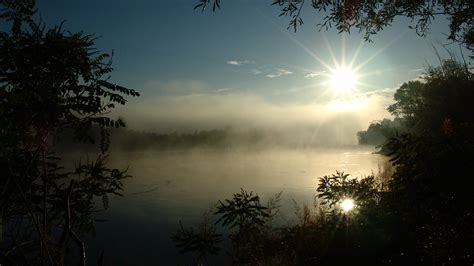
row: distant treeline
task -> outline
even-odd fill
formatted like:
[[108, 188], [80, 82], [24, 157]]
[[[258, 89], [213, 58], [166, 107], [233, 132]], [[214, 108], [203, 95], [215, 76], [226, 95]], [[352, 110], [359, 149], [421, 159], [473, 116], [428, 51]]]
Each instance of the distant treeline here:
[[[317, 128], [296, 128], [289, 130], [254, 128], [247, 129], [227, 127], [220, 129], [199, 130], [183, 132], [174, 131], [174, 132], [163, 133], [140, 131], [128, 128], [117, 128], [111, 129], [109, 137], [111, 141], [111, 150], [117, 150], [128, 151], [150, 149], [160, 150], [175, 149], [186, 149], [201, 148], [224, 149], [231, 148], [244, 149], [283, 148], [304, 148], [327, 147], [346, 145], [354, 145], [350, 140], [343, 139], [336, 137], [333, 130]], [[58, 134], [58, 139], [60, 150], [65, 151], [70, 151], [98, 149], [92, 141], [90, 144], [78, 143], [75, 139], [73, 133], [68, 131], [64, 131]], [[90, 136], [90, 140], [99, 140], [102, 136], [102, 132], [98, 129], [92, 129]]]
[[[135, 150], [154, 149], [160, 150], [175, 149], [209, 148], [220, 149], [235, 147], [254, 149], [266, 147], [293, 147], [316, 146], [316, 143], [312, 143], [298, 139], [281, 132], [271, 132], [264, 130], [255, 129], [241, 130], [235, 130], [231, 128], [220, 129], [202, 130], [190, 132], [182, 132], [160, 133], [139, 131], [125, 128], [119, 128], [110, 130], [110, 138], [113, 144], [110, 148], [114, 150], [131, 151]], [[58, 139], [60, 150], [64, 151], [97, 149], [93, 141], [89, 144], [79, 143], [75, 141], [72, 132], [65, 131], [60, 133]], [[100, 139], [100, 130], [91, 130], [91, 140]]]
[[166, 133], [145, 132], [132, 130], [117, 130], [112, 132], [114, 140], [117, 145], [116, 148], [123, 150], [150, 149], [150, 148], [157, 149], [195, 148], [202, 147], [223, 148], [230, 145], [240, 143], [258, 144], [262, 142], [262, 135], [256, 131], [238, 135], [232, 132], [228, 129], [215, 129], [211, 130], [205, 130], [183, 133], [178, 132]]
[[366, 131], [359, 131], [357, 134], [358, 139], [358, 143], [364, 145], [370, 145], [381, 146], [389, 139], [396, 136], [398, 134], [405, 132], [405, 128], [403, 125], [403, 121], [399, 118], [395, 118], [394, 120], [388, 119], [384, 119], [379, 121], [375, 121], [370, 124]]

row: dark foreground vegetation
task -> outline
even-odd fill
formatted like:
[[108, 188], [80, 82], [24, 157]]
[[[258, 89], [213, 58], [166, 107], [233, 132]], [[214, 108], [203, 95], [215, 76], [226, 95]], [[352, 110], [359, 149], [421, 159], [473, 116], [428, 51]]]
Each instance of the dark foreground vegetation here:
[[[305, 206], [299, 211], [300, 221], [297, 225], [275, 226], [272, 221], [278, 213], [279, 195], [264, 205], [257, 196], [244, 190], [219, 203], [214, 213], [216, 219], [206, 220], [197, 230], [182, 226], [173, 239], [180, 251], [196, 253], [196, 264], [206, 263], [208, 256], [218, 253], [226, 236], [231, 242], [230, 261], [235, 264], [266, 265], [378, 265], [383, 264], [406, 265], [472, 265], [474, 261], [474, 195], [470, 182], [473, 177], [474, 127], [472, 108], [474, 89], [473, 73], [468, 66], [448, 59], [439, 66], [428, 70], [422, 82], [409, 82], [401, 86], [395, 96], [396, 103], [388, 109], [397, 118], [393, 122], [385, 120], [375, 127], [390, 129], [379, 133], [389, 140], [382, 144], [394, 167], [393, 175], [381, 181], [372, 176], [357, 179], [342, 173], [322, 177], [316, 187], [317, 202], [315, 210]], [[122, 179], [128, 176], [125, 170], [111, 169], [106, 166], [110, 135], [108, 129], [124, 126], [123, 120], [111, 120], [107, 115], [118, 104], [126, 104], [125, 96], [138, 96], [137, 92], [111, 83], [108, 76], [112, 70], [109, 56], [94, 49], [94, 36], [65, 31], [61, 25], [50, 29], [36, 19], [33, 0], [0, 0], [0, 187], [0, 265], [46, 265], [85, 264], [88, 258], [82, 237], [94, 231], [95, 213], [108, 207], [108, 194], [120, 194]], [[380, 12], [371, 12], [371, 2], [362, 2], [361, 11], [356, 4], [345, 12], [330, 11], [325, 24], [335, 21], [340, 30], [348, 30], [352, 21], [370, 35], [387, 25], [396, 15], [421, 16], [417, 28], [426, 30], [435, 7], [440, 7], [451, 20], [451, 39], [473, 47], [472, 1], [436, 1], [432, 8], [423, 8], [425, 1], [388, 1]], [[56, 152], [58, 137], [65, 131], [72, 132], [76, 141], [92, 142], [94, 137], [90, 129], [96, 130], [101, 153], [94, 161], [79, 161], [73, 169], [63, 169], [61, 159]], [[283, 14], [292, 16], [292, 27], [301, 24], [299, 8], [305, 1], [274, 1], [283, 8]], [[354, 200], [355, 209], [345, 212], [340, 211], [340, 202], [347, 198]], [[332, 5], [342, 7], [333, 1], [314, 1], [314, 8], [321, 10]], [[226, 235], [219, 235], [217, 225], [230, 229]], [[370, 137], [360, 135], [366, 143], [371, 143]], [[212, 1], [204, 0], [199, 7], [204, 7]], [[102, 253], [98, 265], [104, 264]], [[363, 21], [365, 14], [370, 21]]]
[[[321, 177], [317, 185], [315, 209], [305, 206], [300, 210], [300, 222], [295, 225], [273, 226], [272, 221], [278, 205], [278, 197], [266, 205], [261, 203], [259, 197], [243, 190], [217, 205], [214, 224], [208, 220], [197, 231], [182, 227], [173, 238], [181, 252], [194, 252], [197, 263], [205, 263], [209, 255], [219, 253], [219, 244], [224, 236], [217, 233], [216, 224], [229, 229], [226, 235], [231, 241], [230, 262], [241, 265], [377, 265], [472, 265], [474, 261], [474, 194], [470, 185], [474, 175], [471, 161], [474, 156], [474, 118], [470, 107], [474, 98], [474, 75], [467, 65], [451, 60], [445, 60], [441, 66], [428, 69], [423, 82], [416, 81], [403, 84], [395, 93], [395, 103], [388, 108], [395, 117], [395, 121], [385, 120], [369, 127], [368, 133], [379, 127], [381, 134], [386, 130], [385, 141], [382, 147], [394, 168], [393, 174], [381, 179], [372, 176], [357, 178], [339, 172], [330, 176]], [[354, 199], [355, 208], [348, 212], [341, 211], [340, 203], [347, 198]]]
[[[0, 265], [54, 265], [75, 264], [86, 265], [87, 256], [83, 238], [85, 234], [93, 232], [96, 212], [108, 208], [108, 194], [119, 194], [122, 187], [121, 179], [128, 177], [126, 171], [107, 168], [106, 163], [109, 140], [108, 128], [125, 126], [122, 121], [109, 119], [106, 114], [118, 104], [125, 104], [125, 95], [138, 96], [137, 92], [110, 83], [108, 74], [112, 71], [108, 55], [95, 49], [93, 36], [64, 30], [62, 25], [49, 29], [42, 23], [35, 20], [34, 1], [23, 0], [0, 1], [0, 205]], [[88, 131], [93, 125], [100, 130], [100, 155], [94, 160], [78, 160], [74, 169], [62, 169], [63, 162], [56, 152], [57, 136], [65, 130], [71, 130], [76, 140], [89, 142], [93, 140]]]

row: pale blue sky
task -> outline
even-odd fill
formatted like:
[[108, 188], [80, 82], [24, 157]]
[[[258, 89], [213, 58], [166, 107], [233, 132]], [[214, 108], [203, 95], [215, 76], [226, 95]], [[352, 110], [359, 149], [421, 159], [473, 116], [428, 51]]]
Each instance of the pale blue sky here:
[[[294, 38], [327, 62], [331, 64], [329, 54], [323, 39], [325, 36], [334, 50], [336, 56], [340, 56], [341, 35], [337, 34], [335, 29], [325, 32], [319, 32], [314, 17], [323, 16], [315, 12], [308, 6], [304, 15], [305, 25], [296, 33], [286, 29], [288, 18], [278, 16], [278, 7], [270, 6], [271, 0], [242, 0], [236, 1], [224, 0], [220, 11], [214, 13], [208, 12], [203, 14], [193, 10], [195, 1], [190, 0], [38, 0], [39, 9], [43, 19], [51, 26], [65, 20], [67, 29], [96, 33], [100, 37], [98, 47], [105, 51], [115, 50], [114, 65], [116, 70], [113, 75], [114, 81], [139, 89], [149, 80], [203, 80], [217, 87], [252, 87], [258, 89], [283, 88], [304, 85], [311, 81], [304, 79], [304, 74], [298, 67], [317, 71], [325, 69], [290, 38]], [[381, 78], [371, 77], [367, 81], [377, 87], [390, 87], [415, 76], [410, 70], [422, 68], [434, 54], [430, 44], [447, 43], [442, 33], [447, 33], [447, 26], [437, 20], [432, 29], [432, 34], [426, 38], [417, 37], [413, 30], [406, 32], [408, 23], [403, 19], [399, 19], [393, 26], [373, 37], [375, 43], [366, 43], [358, 60], [360, 62], [405, 32], [406, 33], [369, 63], [364, 69], [369, 71], [379, 69], [392, 69]], [[348, 54], [355, 50], [362, 39], [360, 35], [353, 32], [347, 41]], [[272, 79], [265, 76], [277, 73], [277, 68], [290, 70], [293, 74]], [[225, 64], [229, 60], [243, 61], [247, 60], [253, 63], [240, 67]], [[261, 75], [251, 74], [254, 69], [261, 71]]]

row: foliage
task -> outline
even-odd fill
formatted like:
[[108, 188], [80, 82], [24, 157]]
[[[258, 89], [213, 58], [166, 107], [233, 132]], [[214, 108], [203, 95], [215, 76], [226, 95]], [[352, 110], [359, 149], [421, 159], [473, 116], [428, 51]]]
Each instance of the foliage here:
[[430, 67], [420, 81], [410, 81], [402, 84], [394, 94], [395, 102], [386, 109], [395, 117], [394, 121], [387, 119], [371, 123], [366, 131], [358, 132], [359, 144], [368, 144], [383, 145], [383, 149], [388, 153], [395, 142], [387, 145], [386, 141], [406, 134], [411, 135], [428, 135], [433, 141], [456, 136], [460, 139], [469, 140], [473, 123], [469, 107], [474, 96], [474, 91], [472, 90], [473, 74], [466, 65], [459, 62], [454, 59], [444, 60], [439, 67]]
[[267, 222], [272, 222], [272, 221], [279, 213], [279, 209], [281, 206], [281, 198], [283, 191], [281, 191], [277, 193], [267, 201], [266, 207], [266, 211], [268, 215], [267, 220]]
[[395, 92], [394, 97], [395, 103], [389, 106], [387, 109], [390, 113], [396, 117], [408, 120], [413, 119], [418, 112], [419, 108], [423, 105], [423, 98], [422, 94], [425, 87], [425, 84], [419, 81], [411, 81], [402, 84]]
[[370, 124], [366, 131], [360, 131], [357, 133], [358, 139], [358, 143], [364, 145], [366, 144], [378, 146], [384, 144], [386, 141], [400, 133], [403, 133], [405, 129], [402, 126], [400, 119], [396, 119], [392, 120], [388, 119], [384, 119], [380, 121], [375, 121]]
[[474, 232], [468, 228], [473, 222], [472, 189], [467, 185], [474, 176], [472, 165], [469, 158], [473, 158], [474, 146], [473, 131], [474, 120], [470, 106], [474, 97], [474, 81], [472, 72], [464, 65], [454, 60], [446, 60], [438, 67], [430, 68], [424, 77], [424, 83], [409, 83], [402, 85], [395, 95], [396, 103], [389, 107], [389, 111], [401, 119], [408, 131], [391, 139], [385, 146], [390, 152], [391, 160], [396, 169], [389, 183], [390, 194], [385, 197], [385, 202], [392, 211], [399, 233], [397, 242], [412, 243], [411, 249], [418, 259], [431, 264], [449, 264], [458, 265], [472, 263], [473, 248], [465, 244], [474, 241]]
[[349, 198], [354, 200], [358, 206], [363, 206], [374, 203], [373, 201], [377, 199], [378, 193], [375, 182], [375, 176], [370, 176], [359, 179], [355, 177], [351, 177], [350, 175], [343, 172], [336, 171], [336, 174], [319, 178], [318, 188], [317, 186], [318, 197], [322, 200], [321, 205], [327, 205], [330, 207], [340, 203], [344, 199]]
[[216, 224], [220, 223], [224, 226], [228, 226], [232, 228], [238, 227], [240, 231], [251, 227], [265, 224], [265, 219], [270, 216], [267, 211], [267, 207], [261, 205], [259, 195], [253, 195], [253, 191], [249, 193], [242, 189], [240, 193], [233, 194], [232, 200], [226, 199], [225, 202], [219, 201], [219, 205], [216, 212], [213, 214], [222, 216], [216, 221]]
[[[299, 148], [316, 147], [319, 145], [331, 146], [331, 143], [321, 140], [332, 134], [331, 130], [321, 130], [319, 133], [320, 137], [315, 139], [314, 134], [309, 135], [314, 129], [310, 127], [297, 129], [290, 129], [234, 128], [227, 127], [218, 129], [201, 130], [163, 133], [140, 131], [134, 130], [127, 128], [110, 129], [110, 139], [114, 141], [109, 150], [133, 151], [153, 149], [156, 150], [185, 150], [194, 149], [237, 150], [259, 150], [270, 147], [273, 148], [285, 148], [290, 149]], [[77, 143], [74, 139], [72, 130], [68, 130], [60, 134], [61, 141], [57, 149], [62, 151], [93, 150], [97, 147], [93, 144]], [[100, 138], [101, 134], [99, 127], [93, 127], [89, 134], [91, 137]]]
[[472, 118], [469, 106], [474, 96], [472, 88], [473, 78], [473, 74], [469, 69], [467, 65], [460, 63], [454, 59], [444, 60], [439, 67], [433, 67], [429, 68], [423, 77], [423, 81], [412, 81], [402, 84], [396, 92], [394, 96], [395, 103], [389, 106], [387, 110], [399, 120], [410, 132], [418, 134], [429, 134], [433, 136], [438, 136], [454, 133], [449, 131], [455, 130], [455, 126], [467, 126], [467, 123], [472, 123]]
[[301, 11], [303, 7], [305, 1], [303, 0], [292, 0], [288, 1], [274, 0], [272, 4], [273, 5], [277, 5], [281, 8], [281, 12], [279, 16], [289, 16], [291, 17], [288, 28], [293, 28], [295, 32], [296, 31], [298, 26], [300, 26], [304, 24], [303, 20], [301, 17]]
[[[222, 210], [224, 205], [226, 211], [216, 211], [215, 215], [221, 215], [216, 222], [223, 224], [222, 213], [232, 213], [236, 215], [228, 215], [225, 225], [230, 229], [241, 226], [239, 230], [232, 231], [229, 236], [232, 243], [231, 257], [233, 263], [251, 265], [337, 265], [350, 262], [354, 264], [363, 263], [367, 265], [380, 261], [380, 255], [376, 255], [386, 246], [386, 236], [380, 231], [381, 216], [374, 215], [379, 208], [378, 195], [378, 189], [373, 177], [361, 178], [353, 178], [343, 172], [338, 172], [334, 175], [319, 178], [328, 182], [320, 183], [318, 190], [324, 191], [317, 194], [317, 198], [323, 200], [317, 204], [323, 207], [314, 214], [308, 206], [297, 207], [300, 222], [296, 224], [288, 224], [278, 227], [262, 222], [272, 218], [264, 214], [250, 216], [259, 216], [259, 219], [246, 218], [247, 221], [259, 221], [255, 223], [249, 222], [240, 223], [239, 213], [249, 213], [245, 211], [237, 212], [251, 207], [227, 207], [239, 205], [245, 206], [252, 205], [260, 206], [259, 199], [244, 190], [239, 193], [234, 194], [232, 200], [226, 200], [227, 204], [220, 203], [218, 210]], [[333, 209], [333, 205], [349, 194], [357, 199], [358, 206], [356, 214], [350, 216], [336, 210], [326, 211]], [[268, 206], [279, 206], [281, 192], [269, 200]], [[182, 229], [179, 229], [177, 234], [182, 234]], [[343, 189], [349, 192], [344, 194]], [[236, 202], [245, 202], [240, 205]], [[194, 239], [192, 236], [185, 239]], [[275, 213], [276, 209], [271, 212]]]
[[[9, 228], [2, 240], [2, 261], [18, 265], [20, 257], [26, 265], [46, 264], [63, 265], [71, 247], [71, 240], [80, 252], [81, 264], [86, 265], [85, 243], [79, 237], [93, 230], [94, 219], [93, 213], [100, 209], [95, 198], [102, 198], [103, 208], [108, 208], [108, 194], [119, 194], [122, 187], [121, 179], [128, 177], [125, 171], [106, 167], [107, 150], [110, 142], [108, 128], [124, 126], [123, 120], [111, 120], [107, 114], [118, 104], [126, 104], [125, 95], [138, 96], [137, 92], [109, 82], [112, 69], [110, 55], [97, 51], [94, 47], [95, 38], [82, 32], [74, 33], [64, 30], [62, 24], [48, 30], [44, 24], [35, 20], [34, 1], [28, 0], [15, 1], [5, 0], [0, 2], [0, 19], [3, 24], [0, 33], [0, 126], [0, 166], [2, 170], [0, 177], [0, 209], [4, 228]], [[63, 168], [61, 159], [55, 149], [62, 131], [71, 130], [77, 140], [93, 142], [94, 138], [89, 133], [94, 126], [101, 130], [100, 146], [102, 154], [94, 161], [79, 162], [73, 170]]]
[[[204, 12], [208, 6], [209, 6], [211, 1], [209, 0], [199, 0], [199, 3], [195, 5], [194, 9], [201, 9], [202, 12]], [[220, 0], [214, 0], [212, 4], [212, 10], [215, 11], [216, 11], [216, 9], [220, 8]]]
[[174, 149], [207, 148], [222, 148], [227, 146], [231, 146], [232, 141], [238, 142], [239, 141], [246, 142], [245, 136], [240, 138], [227, 129], [204, 130], [185, 133], [171, 132], [173, 133], [157, 133], [141, 132], [120, 128], [111, 131], [111, 137], [118, 142], [113, 148], [117, 148], [128, 151], [133, 150], [140, 150], [153, 148], [161, 150]]
[[[318, 26], [322, 29], [326, 29], [334, 27], [340, 32], [350, 32], [351, 29], [355, 29], [364, 34], [366, 40], [370, 40], [371, 36], [390, 26], [397, 17], [406, 17], [412, 20], [413, 24], [411, 28], [415, 29], [416, 33], [421, 36], [425, 36], [428, 32], [432, 22], [436, 17], [446, 17], [449, 21], [449, 34], [447, 34], [449, 39], [455, 41], [465, 44], [467, 48], [473, 51], [474, 47], [474, 28], [472, 16], [474, 18], [474, 6], [473, 2], [469, 0], [455, 1], [442, 0], [438, 1], [417, 1], [413, 0], [403, 1], [382, 0], [370, 1], [351, 1], [329, 0], [311, 0], [311, 7], [317, 11], [324, 14], [322, 19]], [[305, 0], [273, 0], [272, 5], [277, 5], [281, 8], [281, 12], [280, 16], [290, 16], [289, 28], [293, 28], [296, 32], [297, 27], [303, 24], [302, 10], [305, 6]], [[204, 12], [206, 7], [212, 3], [214, 12], [220, 5], [221, 0], [199, 0], [199, 4], [195, 7], [201, 7]]]
[[210, 255], [215, 255], [219, 253], [220, 249], [218, 245], [222, 240], [222, 235], [216, 233], [216, 229], [209, 221], [206, 216], [203, 221], [200, 225], [196, 233], [193, 228], [185, 228], [181, 222], [179, 228], [175, 235], [173, 235], [172, 239], [175, 243], [180, 253], [196, 253], [195, 264], [199, 265], [203, 263], [207, 263], [207, 257]]
[[[34, 28], [29, 27], [23, 31], [10, 34], [3, 32], [0, 40], [2, 47], [2, 73], [0, 79], [2, 86], [2, 115], [11, 120], [18, 121], [15, 125], [19, 131], [34, 130], [33, 134], [41, 138], [41, 134], [53, 134], [52, 129], [74, 128], [77, 139], [93, 141], [86, 133], [94, 124], [104, 128], [125, 126], [120, 119], [115, 121], [105, 116], [117, 104], [125, 104], [126, 102], [122, 95], [138, 96], [137, 92], [113, 84], [107, 81], [109, 77], [104, 76], [111, 72], [111, 61], [106, 61], [110, 56], [104, 53], [99, 53], [93, 48], [94, 40], [92, 36], [81, 33], [68, 33], [59, 26], [47, 31], [39, 25], [33, 24]], [[105, 152], [108, 141], [105, 137], [102, 147]], [[30, 23], [35, 23], [29, 18], [24, 18]]]
[[[259, 245], [269, 237], [270, 222], [278, 213], [279, 203], [281, 199], [281, 192], [269, 199], [266, 206], [262, 206], [259, 196], [241, 189], [240, 193], [233, 194], [233, 198], [220, 201], [213, 214], [218, 217], [214, 224], [216, 225], [220, 224], [229, 229], [239, 228], [231, 232], [229, 236], [232, 244], [232, 259], [234, 263], [249, 263], [254, 261], [253, 257], [260, 257], [264, 256], [264, 250]], [[185, 228], [181, 225], [177, 232], [172, 238], [181, 253], [193, 252], [198, 254], [195, 263], [200, 263], [207, 264], [207, 255], [216, 255], [219, 250], [217, 245], [221, 240], [221, 235], [216, 233], [216, 228], [210, 225], [206, 216], [196, 234], [193, 228]]]

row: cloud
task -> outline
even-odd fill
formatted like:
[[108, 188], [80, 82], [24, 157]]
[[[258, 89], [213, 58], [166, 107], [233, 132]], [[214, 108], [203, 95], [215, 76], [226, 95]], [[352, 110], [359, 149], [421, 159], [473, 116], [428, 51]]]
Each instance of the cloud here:
[[[289, 70], [282, 68], [274, 68], [266, 66], [263, 66], [264, 71], [260, 69], [263, 67], [253, 66], [256, 67], [252, 69], [251, 68], [250, 73], [254, 75], [259, 75], [263, 73], [269, 73], [265, 75], [268, 78], [274, 78], [279, 77], [285, 75], [289, 75], [293, 74], [293, 72]], [[229, 60], [225, 63], [232, 66], [240, 66], [249, 65], [251, 64], [255, 66], [256, 62], [252, 60]]]
[[398, 88], [399, 87], [395, 87], [391, 88], [387, 88], [375, 90], [370, 91], [362, 93], [361, 95], [367, 96], [371, 96], [375, 95], [387, 97], [393, 97], [394, 94]]
[[252, 69], [251, 72], [252, 74], [257, 75], [261, 74], [263, 72], [258, 69]]
[[231, 88], [222, 88], [221, 89], [217, 89], [214, 91], [220, 93], [232, 90]]
[[274, 74], [267, 74], [266, 77], [270, 78], [274, 78], [279, 77], [285, 75], [289, 75], [294, 73], [288, 70], [284, 69], [279, 68], [281, 69], [276, 69], [277, 72]]
[[370, 100], [375, 103], [376, 102], [380, 107], [384, 109], [382, 112], [385, 113], [385, 118], [388, 118], [392, 116], [386, 110], [388, 106], [394, 103], [394, 99], [393, 97], [396, 91], [399, 87], [397, 86], [398, 87], [387, 88], [370, 91], [362, 93], [360, 93], [355, 97], [360, 97], [368, 99], [372, 99]]
[[308, 79], [311, 79], [315, 77], [319, 76], [325, 73], [325, 71], [320, 71], [322, 72], [318, 72], [310, 73], [306, 74], [304, 77]]
[[232, 60], [226, 62], [228, 63], [226, 64], [239, 66], [242, 64], [240, 62]]
[[228, 65], [239, 66], [250, 64], [255, 64], [255, 61], [249, 60], [244, 60], [240, 61], [234, 60], [230, 60], [226, 62]]
[[418, 75], [413, 79], [411, 80], [414, 81], [418, 81], [424, 83], [426, 83], [426, 79], [427, 75], [423, 73]]

